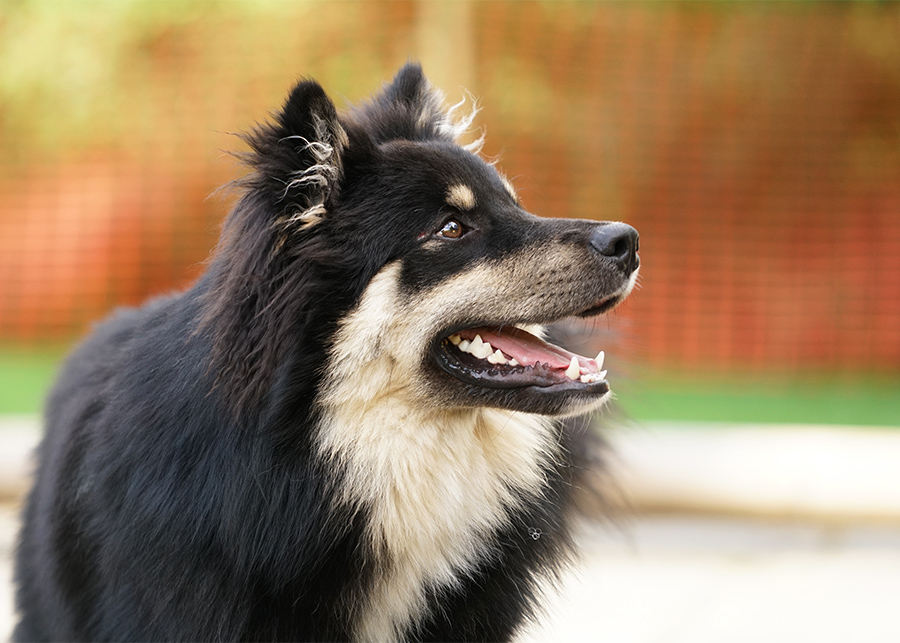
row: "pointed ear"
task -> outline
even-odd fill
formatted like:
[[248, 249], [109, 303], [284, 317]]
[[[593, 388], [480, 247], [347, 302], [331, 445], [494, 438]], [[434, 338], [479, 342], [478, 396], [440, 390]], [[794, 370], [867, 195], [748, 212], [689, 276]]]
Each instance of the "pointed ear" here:
[[278, 214], [278, 221], [288, 225], [311, 225], [320, 221], [330, 200], [337, 196], [343, 172], [342, 157], [348, 142], [347, 135], [339, 120], [335, 106], [318, 83], [306, 79], [295, 86], [281, 111], [275, 115], [275, 122], [258, 128], [245, 138], [253, 149], [246, 159], [257, 171], [251, 182], [269, 192], [270, 201]]
[[358, 118], [372, 134], [374, 139], [379, 142], [399, 139], [412, 140], [442, 140], [453, 142], [468, 131], [477, 112], [477, 108], [467, 115], [457, 117], [455, 111], [464, 105], [465, 100], [447, 109], [444, 108], [445, 96], [427, 80], [420, 65], [416, 63], [408, 63], [397, 72], [394, 78], [374, 100], [361, 108], [357, 113]]
[[420, 65], [416, 63], [408, 63], [399, 70], [390, 84], [386, 86], [382, 94], [382, 98], [385, 102], [401, 104], [411, 109], [419, 109], [426, 108], [434, 97], [433, 92]]

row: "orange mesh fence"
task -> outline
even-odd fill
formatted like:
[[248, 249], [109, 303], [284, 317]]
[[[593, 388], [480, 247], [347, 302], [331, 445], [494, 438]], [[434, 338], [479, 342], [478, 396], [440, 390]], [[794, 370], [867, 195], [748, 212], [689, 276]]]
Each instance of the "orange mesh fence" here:
[[73, 337], [112, 307], [185, 286], [200, 272], [230, 201], [227, 193], [208, 196], [242, 171], [224, 151], [242, 148], [228, 133], [246, 130], [280, 103], [299, 75], [316, 77], [338, 102], [359, 100], [379, 87], [405, 60], [417, 57], [455, 103], [463, 85], [480, 99], [479, 124], [487, 129], [486, 155], [497, 156], [530, 210], [542, 215], [627, 220], [641, 231], [642, 287], [608, 323], [625, 332], [630, 350], [649, 365], [746, 369], [900, 371], [900, 4], [771, 3], [633, 4], [499, 2], [117, 3], [5, 3], [0, 14], [0, 192], [0, 341], [31, 342]]

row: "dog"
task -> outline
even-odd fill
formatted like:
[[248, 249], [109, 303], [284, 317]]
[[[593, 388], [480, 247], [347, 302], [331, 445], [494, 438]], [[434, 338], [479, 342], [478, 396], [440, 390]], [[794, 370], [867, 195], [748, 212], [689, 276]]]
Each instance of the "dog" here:
[[115, 314], [96, 328], [66, 361], [48, 403], [34, 486], [26, 502], [16, 561], [18, 622], [15, 641], [85, 640], [508, 641], [539, 611], [541, 583], [557, 574], [572, 556], [576, 493], [586, 474], [577, 437], [560, 418], [590, 413], [611, 397], [602, 359], [577, 355], [546, 340], [544, 327], [565, 318], [604, 314], [626, 298], [638, 277], [638, 233], [625, 223], [543, 219], [525, 212], [511, 183], [478, 155], [478, 141], [465, 148], [457, 143], [475, 115], [459, 116], [411, 62], [371, 100], [339, 114], [319, 83], [299, 81], [273, 120], [246, 134], [250, 170], [204, 273], [190, 289]]

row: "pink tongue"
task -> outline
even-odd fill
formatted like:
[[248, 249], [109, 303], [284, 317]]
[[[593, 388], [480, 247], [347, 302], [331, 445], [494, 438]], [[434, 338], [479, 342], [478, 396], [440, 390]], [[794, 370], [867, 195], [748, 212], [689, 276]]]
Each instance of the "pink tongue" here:
[[591, 372], [597, 372], [597, 365], [595, 360], [572, 353], [560, 347], [547, 343], [530, 333], [514, 326], [510, 326], [501, 329], [481, 328], [466, 329], [459, 332], [460, 337], [471, 341], [476, 335], [480, 335], [483, 341], [490, 344], [495, 349], [499, 349], [505, 354], [517, 360], [520, 364], [529, 365], [540, 363], [546, 363], [555, 368], [565, 369], [569, 367], [572, 357], [577, 357], [579, 365]]

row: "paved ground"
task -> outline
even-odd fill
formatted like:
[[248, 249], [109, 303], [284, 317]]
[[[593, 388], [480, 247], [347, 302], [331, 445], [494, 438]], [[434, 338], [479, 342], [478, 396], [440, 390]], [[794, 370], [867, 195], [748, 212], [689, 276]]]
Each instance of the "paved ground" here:
[[588, 556], [584, 568], [569, 578], [563, 595], [554, 602], [551, 618], [525, 641], [598, 641], [612, 643], [794, 643], [805, 641], [827, 643], [900, 641], [900, 619], [896, 618], [900, 599], [900, 530], [893, 528], [825, 528], [781, 522], [769, 523], [681, 516], [669, 518], [649, 517], [636, 520], [628, 531], [617, 534], [596, 532], [586, 543]]
[[639, 508], [779, 517], [843, 524], [881, 522], [900, 526], [900, 428], [887, 428], [798, 425], [758, 425], [711, 423], [657, 423], [605, 431], [615, 453], [616, 478]]
[[[523, 643], [574, 641], [620, 643], [747, 643], [881, 641], [900, 641], [900, 528], [857, 527], [841, 529], [784, 522], [775, 523], [682, 516], [638, 518], [625, 528], [594, 530], [585, 537], [586, 557], [584, 565], [567, 579], [564, 593], [551, 601], [551, 614], [542, 627], [525, 634]], [[10, 556], [14, 540], [15, 514], [7, 505], [0, 507], [0, 640], [7, 640], [12, 627]]]
[[[844, 427], [655, 426], [610, 432], [617, 455], [617, 478], [641, 515], [619, 528], [593, 529], [584, 536], [585, 561], [550, 602], [550, 618], [523, 636], [523, 643], [550, 641], [599, 641], [613, 643], [694, 643], [900, 641], [900, 432]], [[0, 420], [0, 642], [7, 639], [12, 628], [11, 558], [17, 517], [7, 500], [19, 497], [28, 484], [28, 456], [37, 436], [34, 418], [7, 418]]]

